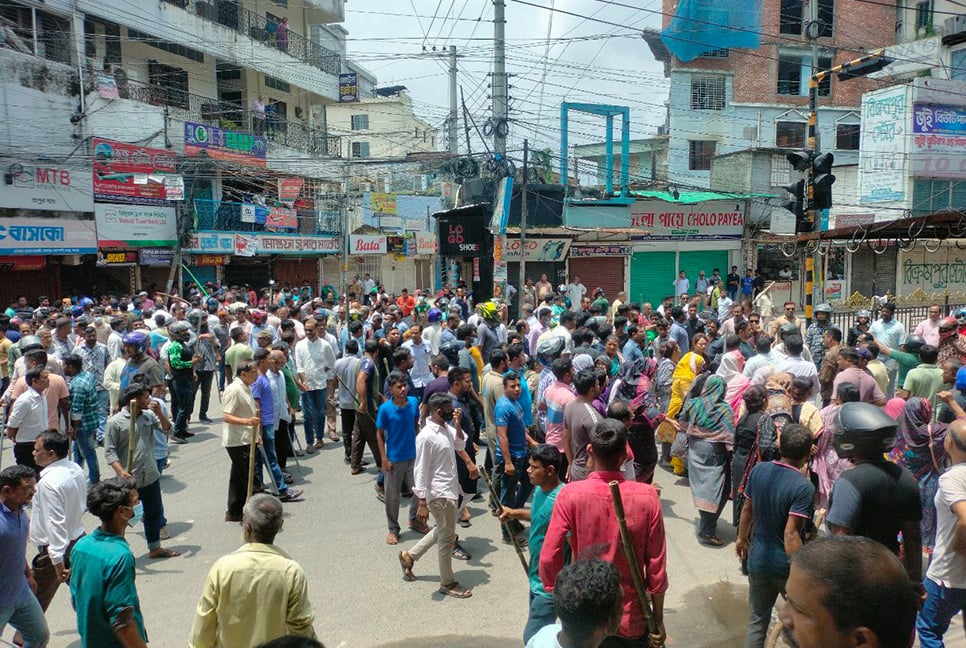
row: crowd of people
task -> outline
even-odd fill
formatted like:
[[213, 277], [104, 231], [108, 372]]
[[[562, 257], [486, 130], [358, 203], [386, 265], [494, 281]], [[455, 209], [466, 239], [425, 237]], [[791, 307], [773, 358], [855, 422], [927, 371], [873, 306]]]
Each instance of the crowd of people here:
[[[858, 315], [845, 331], [832, 324], [832, 308], [821, 303], [807, 326], [793, 301], [776, 318], [757, 301], [753, 276], [728, 278], [700, 273], [696, 292], [684, 275], [658, 307], [586, 289], [578, 278], [555, 290], [544, 277], [513, 292], [519, 305], [493, 300], [476, 303], [465, 285], [387, 295], [370, 276], [355, 277], [344, 296], [329, 285], [257, 292], [247, 287], [187, 286], [182, 297], [160, 293], [12, 303], [0, 320], [0, 363], [7, 432], [17, 465], [0, 472], [0, 625], [13, 624], [27, 647], [47, 645], [44, 612], [59, 584], [68, 582], [83, 646], [147, 645], [124, 528], [142, 526], [152, 559], [179, 556], [161, 543], [168, 538], [161, 481], [170, 444], [192, 444], [191, 419], [208, 425], [213, 395], [221, 402], [221, 439], [227, 455], [225, 521], [243, 524], [246, 545], [216, 563], [209, 574], [190, 635], [189, 646], [252, 646], [290, 634], [314, 639], [313, 614], [302, 569], [273, 543], [282, 522], [282, 503], [305, 499], [287, 462], [336, 442], [351, 476], [378, 469], [375, 489], [385, 513], [386, 544], [399, 546], [404, 524], [419, 540], [397, 554], [403, 580], [413, 582], [417, 561], [435, 547], [441, 594], [461, 600], [473, 595], [456, 577], [453, 560], [471, 560], [456, 531], [470, 527], [470, 502], [485, 500], [529, 572], [529, 610], [522, 641], [529, 646], [663, 646], [664, 595], [669, 586], [659, 470], [687, 481], [693, 497], [697, 544], [714, 549], [724, 545], [717, 528], [730, 500], [736, 552], [749, 581], [748, 646], [763, 646], [777, 598], [788, 595], [780, 618], [787, 636], [799, 646], [846, 646], [848, 637], [878, 638], [861, 645], [909, 646], [916, 626], [923, 647], [940, 646], [950, 621], [966, 601], [966, 399], [966, 316], [945, 317], [939, 305], [909, 334], [897, 320], [893, 303]], [[855, 591], [880, 603], [840, 610], [840, 593]], [[28, 536], [39, 552], [29, 566], [24, 561]], [[100, 519], [100, 527], [87, 534], [85, 511]], [[114, 476], [102, 480], [98, 447]], [[825, 614], [821, 628], [808, 616]]]

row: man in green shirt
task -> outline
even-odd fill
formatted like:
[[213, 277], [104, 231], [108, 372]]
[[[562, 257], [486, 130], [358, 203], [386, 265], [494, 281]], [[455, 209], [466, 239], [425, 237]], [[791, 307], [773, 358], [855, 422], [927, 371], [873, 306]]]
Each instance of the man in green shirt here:
[[248, 336], [244, 329], [240, 326], [231, 330], [230, 336], [233, 341], [224, 355], [226, 368], [226, 384], [231, 382], [237, 373], [237, 368], [240, 363], [253, 359], [253, 350], [248, 343]]
[[556, 616], [552, 596], [543, 586], [539, 573], [540, 550], [544, 541], [557, 495], [564, 485], [560, 480], [560, 471], [563, 461], [560, 451], [554, 446], [547, 444], [539, 444], [530, 450], [528, 474], [531, 482], [535, 488], [531, 508], [512, 509], [504, 508], [500, 516], [501, 521], [506, 522], [513, 520], [530, 522], [528, 543], [530, 560], [528, 571], [530, 592], [529, 597], [529, 615], [524, 631], [524, 644], [543, 627], [554, 623]]
[[938, 357], [938, 348], [931, 345], [923, 345], [919, 352], [921, 364], [907, 373], [896, 395], [900, 398], [907, 399], [913, 397], [919, 397], [929, 400], [932, 411], [936, 412], [936, 394], [943, 389], [944, 382], [942, 369], [936, 364]]
[[147, 648], [147, 637], [135, 582], [135, 558], [124, 537], [125, 529], [139, 524], [143, 513], [138, 496], [136, 481], [132, 478], [117, 477], [102, 481], [92, 486], [87, 499], [88, 510], [101, 520], [101, 525], [91, 533], [78, 540], [71, 554], [70, 590], [82, 648]]
[[901, 386], [905, 384], [905, 379], [909, 371], [917, 367], [921, 362], [919, 353], [925, 343], [924, 339], [918, 336], [909, 336], [904, 343], [900, 346], [900, 350], [891, 349], [876, 338], [876, 343], [879, 348], [880, 354], [889, 357], [897, 363], [898, 367], [897, 379], [896, 384]]
[[594, 293], [594, 300], [591, 305], [591, 308], [595, 308], [598, 311], [600, 315], [607, 316], [610, 311], [610, 305], [606, 298], [605, 298], [603, 289], [597, 288]]

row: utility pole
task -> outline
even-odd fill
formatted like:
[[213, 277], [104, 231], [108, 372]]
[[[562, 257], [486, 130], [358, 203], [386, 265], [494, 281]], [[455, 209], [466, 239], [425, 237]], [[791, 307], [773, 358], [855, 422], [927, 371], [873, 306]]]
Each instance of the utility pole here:
[[522, 308], [525, 282], [526, 278], [526, 259], [527, 253], [526, 240], [526, 236], [528, 212], [528, 158], [529, 154], [528, 139], [524, 139], [523, 150], [522, 182], [521, 191], [521, 209], [520, 240], [522, 255], [519, 264], [519, 273], [518, 296], [519, 311], [521, 318], [523, 314]]
[[[821, 31], [818, 12], [818, 0], [809, 0], [809, 21], [805, 28], [806, 35], [811, 42], [812, 66], [812, 74], [809, 79], [809, 108], [807, 149], [812, 160], [817, 156], [820, 148], [820, 139], [817, 126], [818, 88], [817, 76], [820, 72], [818, 37]], [[819, 247], [817, 243], [814, 251], [806, 256], [805, 263], [805, 313], [806, 321], [811, 325], [813, 304], [822, 301], [823, 290], [819, 282], [815, 281], [815, 273], [820, 264]], [[805, 184], [808, 208], [813, 230], [821, 231], [821, 213], [814, 208], [814, 187], [813, 166], [810, 161]]]
[[507, 110], [507, 78], [505, 68], [505, 0], [494, 0], [494, 53], [492, 79], [492, 130], [494, 153], [502, 157], [506, 152], [506, 138], [508, 133]]
[[341, 271], [342, 304], [347, 316], [346, 322], [348, 322], [348, 282], [347, 275], [349, 260], [349, 245], [350, 235], [349, 212], [349, 197], [350, 163], [348, 159], [344, 162], [343, 177], [342, 224], [342, 256]]
[[458, 154], [458, 112], [457, 89], [457, 61], [456, 46], [452, 45], [449, 48], [449, 60], [450, 64], [449, 73], [449, 103], [450, 105], [448, 123], [448, 149], [450, 153]]

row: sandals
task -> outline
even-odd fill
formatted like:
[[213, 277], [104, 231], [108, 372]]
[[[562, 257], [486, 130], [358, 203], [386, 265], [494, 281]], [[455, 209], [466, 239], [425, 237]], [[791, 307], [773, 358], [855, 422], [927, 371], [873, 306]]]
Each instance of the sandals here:
[[454, 581], [452, 583], [440, 586], [439, 593], [456, 598], [463, 599], [471, 597], [472, 593], [471, 589], [465, 588], [459, 585], [459, 583]]
[[468, 528], [472, 526], [470, 519], [460, 519], [458, 523], [460, 527], [464, 528]]
[[148, 557], [152, 559], [163, 559], [176, 557], [181, 555], [180, 552], [173, 550], [165, 548], [157, 548], [149, 552]]
[[467, 561], [471, 559], [471, 555], [462, 548], [459, 544], [455, 544], [452, 553], [452, 558], [463, 561]]
[[703, 545], [716, 547], [720, 547], [724, 545], [724, 541], [716, 536], [711, 535], [711, 536], [699, 534], [698, 539], [699, 543]]
[[400, 551], [398, 557], [403, 574], [403, 579], [408, 582], [412, 582], [416, 580], [416, 578], [412, 570], [415, 563], [415, 560], [409, 555], [407, 551]]
[[399, 536], [397, 533], [389, 532], [386, 538], [386, 544], [395, 546], [399, 544]]
[[430, 532], [430, 527], [425, 523], [421, 521], [417, 520], [411, 520], [409, 524], [409, 529], [417, 533], [424, 535]]
[[290, 488], [285, 491], [285, 492], [278, 495], [278, 499], [282, 502], [292, 502], [299, 501], [304, 491], [300, 489]]

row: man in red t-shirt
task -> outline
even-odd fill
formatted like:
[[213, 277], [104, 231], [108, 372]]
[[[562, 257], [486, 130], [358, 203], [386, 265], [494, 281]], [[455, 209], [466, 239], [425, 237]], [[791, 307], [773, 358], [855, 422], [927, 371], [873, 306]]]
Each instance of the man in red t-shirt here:
[[[663, 619], [664, 597], [668, 584], [666, 565], [666, 542], [662, 511], [656, 490], [648, 484], [625, 480], [621, 468], [626, 458], [627, 436], [623, 423], [613, 419], [604, 419], [591, 431], [590, 452], [595, 469], [587, 479], [565, 485], [558, 494], [539, 559], [539, 573], [546, 590], [550, 593], [565, 560], [565, 543], [569, 543], [571, 555], [584, 557], [589, 550], [604, 561], [614, 563], [620, 572], [624, 599], [620, 629], [615, 636], [604, 640], [599, 648], [611, 648], [615, 646], [662, 646], [666, 636]], [[637, 565], [642, 570], [645, 586], [651, 598], [652, 608], [658, 632], [654, 634], [648, 633], [639, 598], [634, 588], [631, 569], [622, 550], [618, 525], [609, 490], [610, 481], [618, 481]]]
[[415, 298], [409, 294], [408, 289], [403, 288], [399, 297], [397, 298], [396, 303], [402, 312], [404, 318], [409, 318], [415, 306]]

